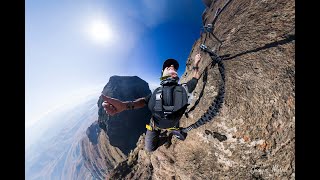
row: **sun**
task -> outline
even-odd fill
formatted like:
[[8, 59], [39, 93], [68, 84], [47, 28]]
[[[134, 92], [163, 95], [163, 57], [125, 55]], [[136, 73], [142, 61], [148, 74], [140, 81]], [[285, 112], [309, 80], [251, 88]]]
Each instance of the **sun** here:
[[104, 44], [111, 43], [113, 40], [114, 34], [112, 30], [112, 27], [105, 21], [101, 19], [94, 19], [89, 25], [89, 30], [88, 32], [93, 41], [100, 44]]

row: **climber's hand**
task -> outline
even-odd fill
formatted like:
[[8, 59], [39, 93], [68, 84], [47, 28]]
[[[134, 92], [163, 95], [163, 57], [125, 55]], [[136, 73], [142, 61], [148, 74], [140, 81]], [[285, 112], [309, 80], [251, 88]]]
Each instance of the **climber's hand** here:
[[194, 66], [198, 66], [199, 63], [201, 59], [201, 56], [199, 52], [195, 57], [195, 59]]
[[112, 116], [125, 110], [126, 109], [126, 105], [121, 101], [117, 99], [106, 96], [102, 94], [101, 95], [101, 96], [104, 101], [102, 104], [103, 107], [107, 114], [111, 115]]

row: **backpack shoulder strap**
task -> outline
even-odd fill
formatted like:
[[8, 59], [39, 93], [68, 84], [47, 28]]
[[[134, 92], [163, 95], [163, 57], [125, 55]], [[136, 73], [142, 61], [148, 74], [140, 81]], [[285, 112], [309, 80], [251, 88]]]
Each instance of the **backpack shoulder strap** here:
[[162, 104], [162, 90], [163, 88], [161, 87], [159, 87], [154, 91], [155, 95], [155, 100], [154, 111], [158, 112], [163, 110], [162, 107], [163, 109]]

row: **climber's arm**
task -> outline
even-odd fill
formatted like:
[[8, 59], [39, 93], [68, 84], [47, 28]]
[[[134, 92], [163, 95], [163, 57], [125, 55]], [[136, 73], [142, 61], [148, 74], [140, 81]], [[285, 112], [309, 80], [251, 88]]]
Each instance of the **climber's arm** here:
[[126, 103], [125, 104], [127, 110], [134, 109], [138, 109], [143, 107], [147, 104], [146, 97], [142, 97], [144, 98], [139, 98], [133, 101], [126, 101], [122, 103]]
[[193, 67], [194, 74], [193, 72], [193, 78], [199, 79], [200, 78], [199, 69], [198, 65], [201, 59], [201, 56], [199, 52], [195, 57], [195, 61]]
[[193, 78], [189, 81], [186, 83], [188, 88], [189, 93], [191, 93], [195, 88], [198, 82], [199, 77], [200, 79], [199, 69], [198, 65], [201, 59], [201, 56], [199, 52], [195, 57], [195, 59], [193, 67]]
[[198, 82], [198, 78], [197, 80], [194, 76], [193, 78], [186, 83], [186, 84], [188, 88], [189, 93], [192, 93], [194, 90]]
[[133, 101], [121, 101], [117, 99], [106, 96], [102, 94], [101, 93], [101, 97], [102, 97], [104, 101], [103, 101], [102, 105], [107, 113], [108, 114], [112, 116], [125, 110], [129, 110], [136, 109], [144, 107], [147, 103], [146, 103], [149, 99], [151, 95], [147, 96], [148, 97], [139, 98]]
[[194, 73], [193, 71], [193, 78], [197, 79], [197, 81], [200, 77], [199, 71], [197, 67], [196, 69], [193, 69]]

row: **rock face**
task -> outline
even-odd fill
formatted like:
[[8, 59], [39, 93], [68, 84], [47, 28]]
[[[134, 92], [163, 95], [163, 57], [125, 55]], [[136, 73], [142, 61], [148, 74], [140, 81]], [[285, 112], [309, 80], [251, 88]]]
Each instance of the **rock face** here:
[[[109, 175], [108, 179], [181, 179], [185, 180], [192, 179], [295, 179], [295, 64], [294, 60], [295, 54], [295, 2], [291, 0], [287, 1], [281, 0], [276, 1], [272, 0], [241, 0], [237, 1], [219, 0], [212, 3], [203, 16], [203, 25], [213, 23], [213, 32], [219, 41], [214, 38], [212, 34], [204, 33], [194, 44], [188, 60], [185, 72], [180, 81], [185, 82], [192, 78], [192, 69], [193, 57], [200, 51], [199, 47], [202, 42], [222, 57], [225, 68], [225, 96], [223, 105], [218, 114], [213, 120], [200, 127], [189, 132], [185, 141], [181, 141], [175, 138], [172, 139], [172, 145], [168, 148], [161, 146], [155, 152], [147, 153], [144, 149], [144, 136], [141, 136], [134, 151], [130, 153], [127, 160], [119, 164]], [[183, 117], [180, 124], [185, 127], [197, 121], [207, 109], [217, 94], [220, 77], [217, 66], [210, 65], [212, 61], [207, 53], [201, 52], [203, 58], [200, 64], [200, 72], [204, 72], [200, 78], [194, 93], [195, 98], [190, 106], [195, 108], [189, 114], [189, 118]]]
[[122, 153], [120, 149], [111, 145], [110, 144], [109, 139], [105, 132], [102, 130], [100, 128], [97, 121], [91, 125], [86, 131], [87, 137], [83, 138], [81, 142], [81, 149], [82, 157], [84, 160], [85, 166], [91, 173], [92, 178], [100, 179], [104, 179], [105, 176], [119, 163], [126, 159], [126, 155]]
[[[98, 102], [99, 112], [98, 111], [99, 119], [98, 117], [99, 126], [104, 129], [109, 138], [110, 143], [111, 145], [119, 148], [124, 154], [128, 154], [131, 150], [135, 148], [138, 139], [140, 135], [146, 131], [145, 124], [148, 123], [151, 117], [151, 113], [146, 106], [143, 108], [127, 111], [111, 116], [107, 115], [102, 106], [103, 99], [101, 97]], [[129, 101], [134, 100], [138, 98], [144, 97], [151, 93], [148, 84], [143, 80], [136, 76], [112, 76], [107, 84], [104, 88], [102, 92], [103, 94], [111, 97], [116, 98], [122, 101]]]

